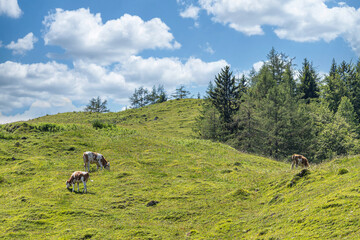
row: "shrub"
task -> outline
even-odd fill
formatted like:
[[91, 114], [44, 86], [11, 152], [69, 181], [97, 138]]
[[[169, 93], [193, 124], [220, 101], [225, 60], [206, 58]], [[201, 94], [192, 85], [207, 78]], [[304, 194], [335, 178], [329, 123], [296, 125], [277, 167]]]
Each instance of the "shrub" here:
[[339, 168], [338, 175], [342, 175], [348, 173], [349, 172], [348, 169], [345, 168], [341, 168], [340, 170]]
[[37, 130], [41, 132], [58, 132], [62, 130], [63, 128], [60, 126], [56, 124], [48, 123], [45, 123], [41, 124], [37, 126], [36, 127]]
[[105, 123], [97, 119], [96, 121], [95, 119], [92, 123], [93, 128], [97, 129], [110, 128], [112, 127], [112, 125], [107, 123]]

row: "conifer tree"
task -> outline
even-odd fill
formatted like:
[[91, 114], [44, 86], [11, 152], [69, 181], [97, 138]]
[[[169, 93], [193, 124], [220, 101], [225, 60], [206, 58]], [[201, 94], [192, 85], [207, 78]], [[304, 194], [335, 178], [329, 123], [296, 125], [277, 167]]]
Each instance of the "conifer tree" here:
[[214, 89], [209, 93], [211, 102], [219, 112], [221, 118], [224, 123], [230, 123], [234, 114], [238, 111], [239, 107], [239, 100], [240, 94], [239, 87], [236, 83], [235, 78], [230, 70], [229, 65], [220, 70], [222, 71], [215, 77], [215, 85]]
[[106, 105], [107, 105], [107, 100], [102, 101], [100, 97], [99, 96], [96, 98], [92, 98], [89, 103], [84, 110], [86, 112], [98, 112], [100, 113], [109, 112], [109, 110]]
[[134, 108], [138, 108], [143, 107], [147, 105], [149, 101], [148, 98], [148, 90], [142, 86], [138, 88], [140, 89], [135, 89], [135, 90], [134, 94], [130, 97], [130, 102], [132, 107]]
[[175, 99], [179, 100], [180, 99], [184, 99], [188, 97], [189, 94], [190, 96], [190, 92], [186, 90], [184, 85], [181, 85], [180, 87], [176, 89], [175, 93], [172, 95]]
[[356, 122], [356, 115], [354, 111], [354, 108], [351, 102], [350, 103], [350, 99], [345, 96], [343, 97], [342, 97], [337, 111], [335, 115], [335, 117], [341, 117], [348, 123], [350, 127], [355, 128], [357, 123]]
[[319, 89], [317, 81], [318, 81], [318, 77], [317, 74], [314, 69], [312, 63], [311, 63], [305, 58], [303, 62], [302, 70], [300, 70], [300, 75], [299, 80], [300, 78], [299, 95], [300, 93], [302, 99], [306, 99], [308, 104], [310, 99], [319, 98]]

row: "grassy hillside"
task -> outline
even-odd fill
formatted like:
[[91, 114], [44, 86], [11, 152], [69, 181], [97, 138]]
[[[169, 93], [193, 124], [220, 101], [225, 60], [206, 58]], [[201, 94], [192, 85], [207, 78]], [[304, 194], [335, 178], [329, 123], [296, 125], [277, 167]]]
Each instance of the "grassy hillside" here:
[[[312, 167], [309, 173], [290, 169], [290, 164], [242, 153], [224, 145], [194, 138], [191, 127], [201, 103], [198, 99], [168, 102], [139, 109], [107, 114], [67, 113], [44, 117], [23, 123], [0, 125], [0, 238], [30, 239], [314, 239], [357, 239], [360, 232], [360, 190], [359, 177], [360, 162], [358, 157], [338, 159], [328, 163]], [[92, 166], [90, 175], [93, 182], [88, 182], [88, 194], [74, 193], [66, 189], [65, 182], [74, 170], [83, 170], [82, 153], [88, 150], [100, 152], [111, 162], [111, 171], [96, 171], [96, 166]], [[105, 128], [95, 129], [91, 124], [97, 120], [105, 124]], [[150, 201], [157, 201], [157, 205], [147, 206]]]

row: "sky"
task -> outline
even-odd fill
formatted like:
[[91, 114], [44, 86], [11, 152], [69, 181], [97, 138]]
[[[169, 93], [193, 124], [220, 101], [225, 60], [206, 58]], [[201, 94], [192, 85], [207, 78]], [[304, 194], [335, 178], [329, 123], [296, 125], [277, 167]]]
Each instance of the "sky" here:
[[163, 85], [169, 97], [181, 84], [195, 97], [204, 95], [208, 84], [228, 64], [236, 77], [253, 69], [257, 70], [266, 59], [267, 55], [272, 48], [293, 58], [299, 70], [305, 57], [312, 62], [318, 73], [324, 74], [328, 73], [333, 58], [338, 63], [343, 61], [356, 63], [360, 56], [360, 0], [154, 0], [0, 0], [0, 124], [29, 119], [65, 112], [82, 111], [92, 98], [99, 97], [103, 100], [107, 100], [110, 111], [116, 112], [130, 107], [129, 98], [137, 88], [144, 87], [151, 90], [153, 86]]

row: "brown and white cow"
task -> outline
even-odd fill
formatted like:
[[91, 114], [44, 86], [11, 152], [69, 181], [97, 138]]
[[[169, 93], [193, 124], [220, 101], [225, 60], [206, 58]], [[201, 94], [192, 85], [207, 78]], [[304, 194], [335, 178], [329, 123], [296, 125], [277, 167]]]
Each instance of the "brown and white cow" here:
[[84, 189], [83, 192], [87, 193], [87, 188], [86, 184], [89, 179], [89, 174], [88, 172], [76, 171], [75, 171], [66, 182], [67, 189], [68, 187], [69, 189], [72, 184], [72, 192], [76, 191], [75, 190], [75, 183], [77, 183], [78, 193], [79, 191], [79, 184], [81, 181], [84, 185]]
[[86, 165], [88, 168], [88, 172], [90, 172], [90, 163], [95, 163], [97, 166], [97, 170], [98, 170], [100, 165], [102, 171], [103, 168], [110, 170], [110, 163], [106, 161], [106, 160], [102, 154], [94, 152], [86, 151], [88, 152], [84, 152], [83, 156], [85, 172], [86, 170]]
[[291, 168], [293, 169], [294, 165], [295, 165], [297, 169], [298, 165], [302, 166], [304, 168], [308, 168], [310, 167], [308, 159], [302, 155], [297, 154], [293, 154], [291, 158], [292, 160], [292, 164]]

